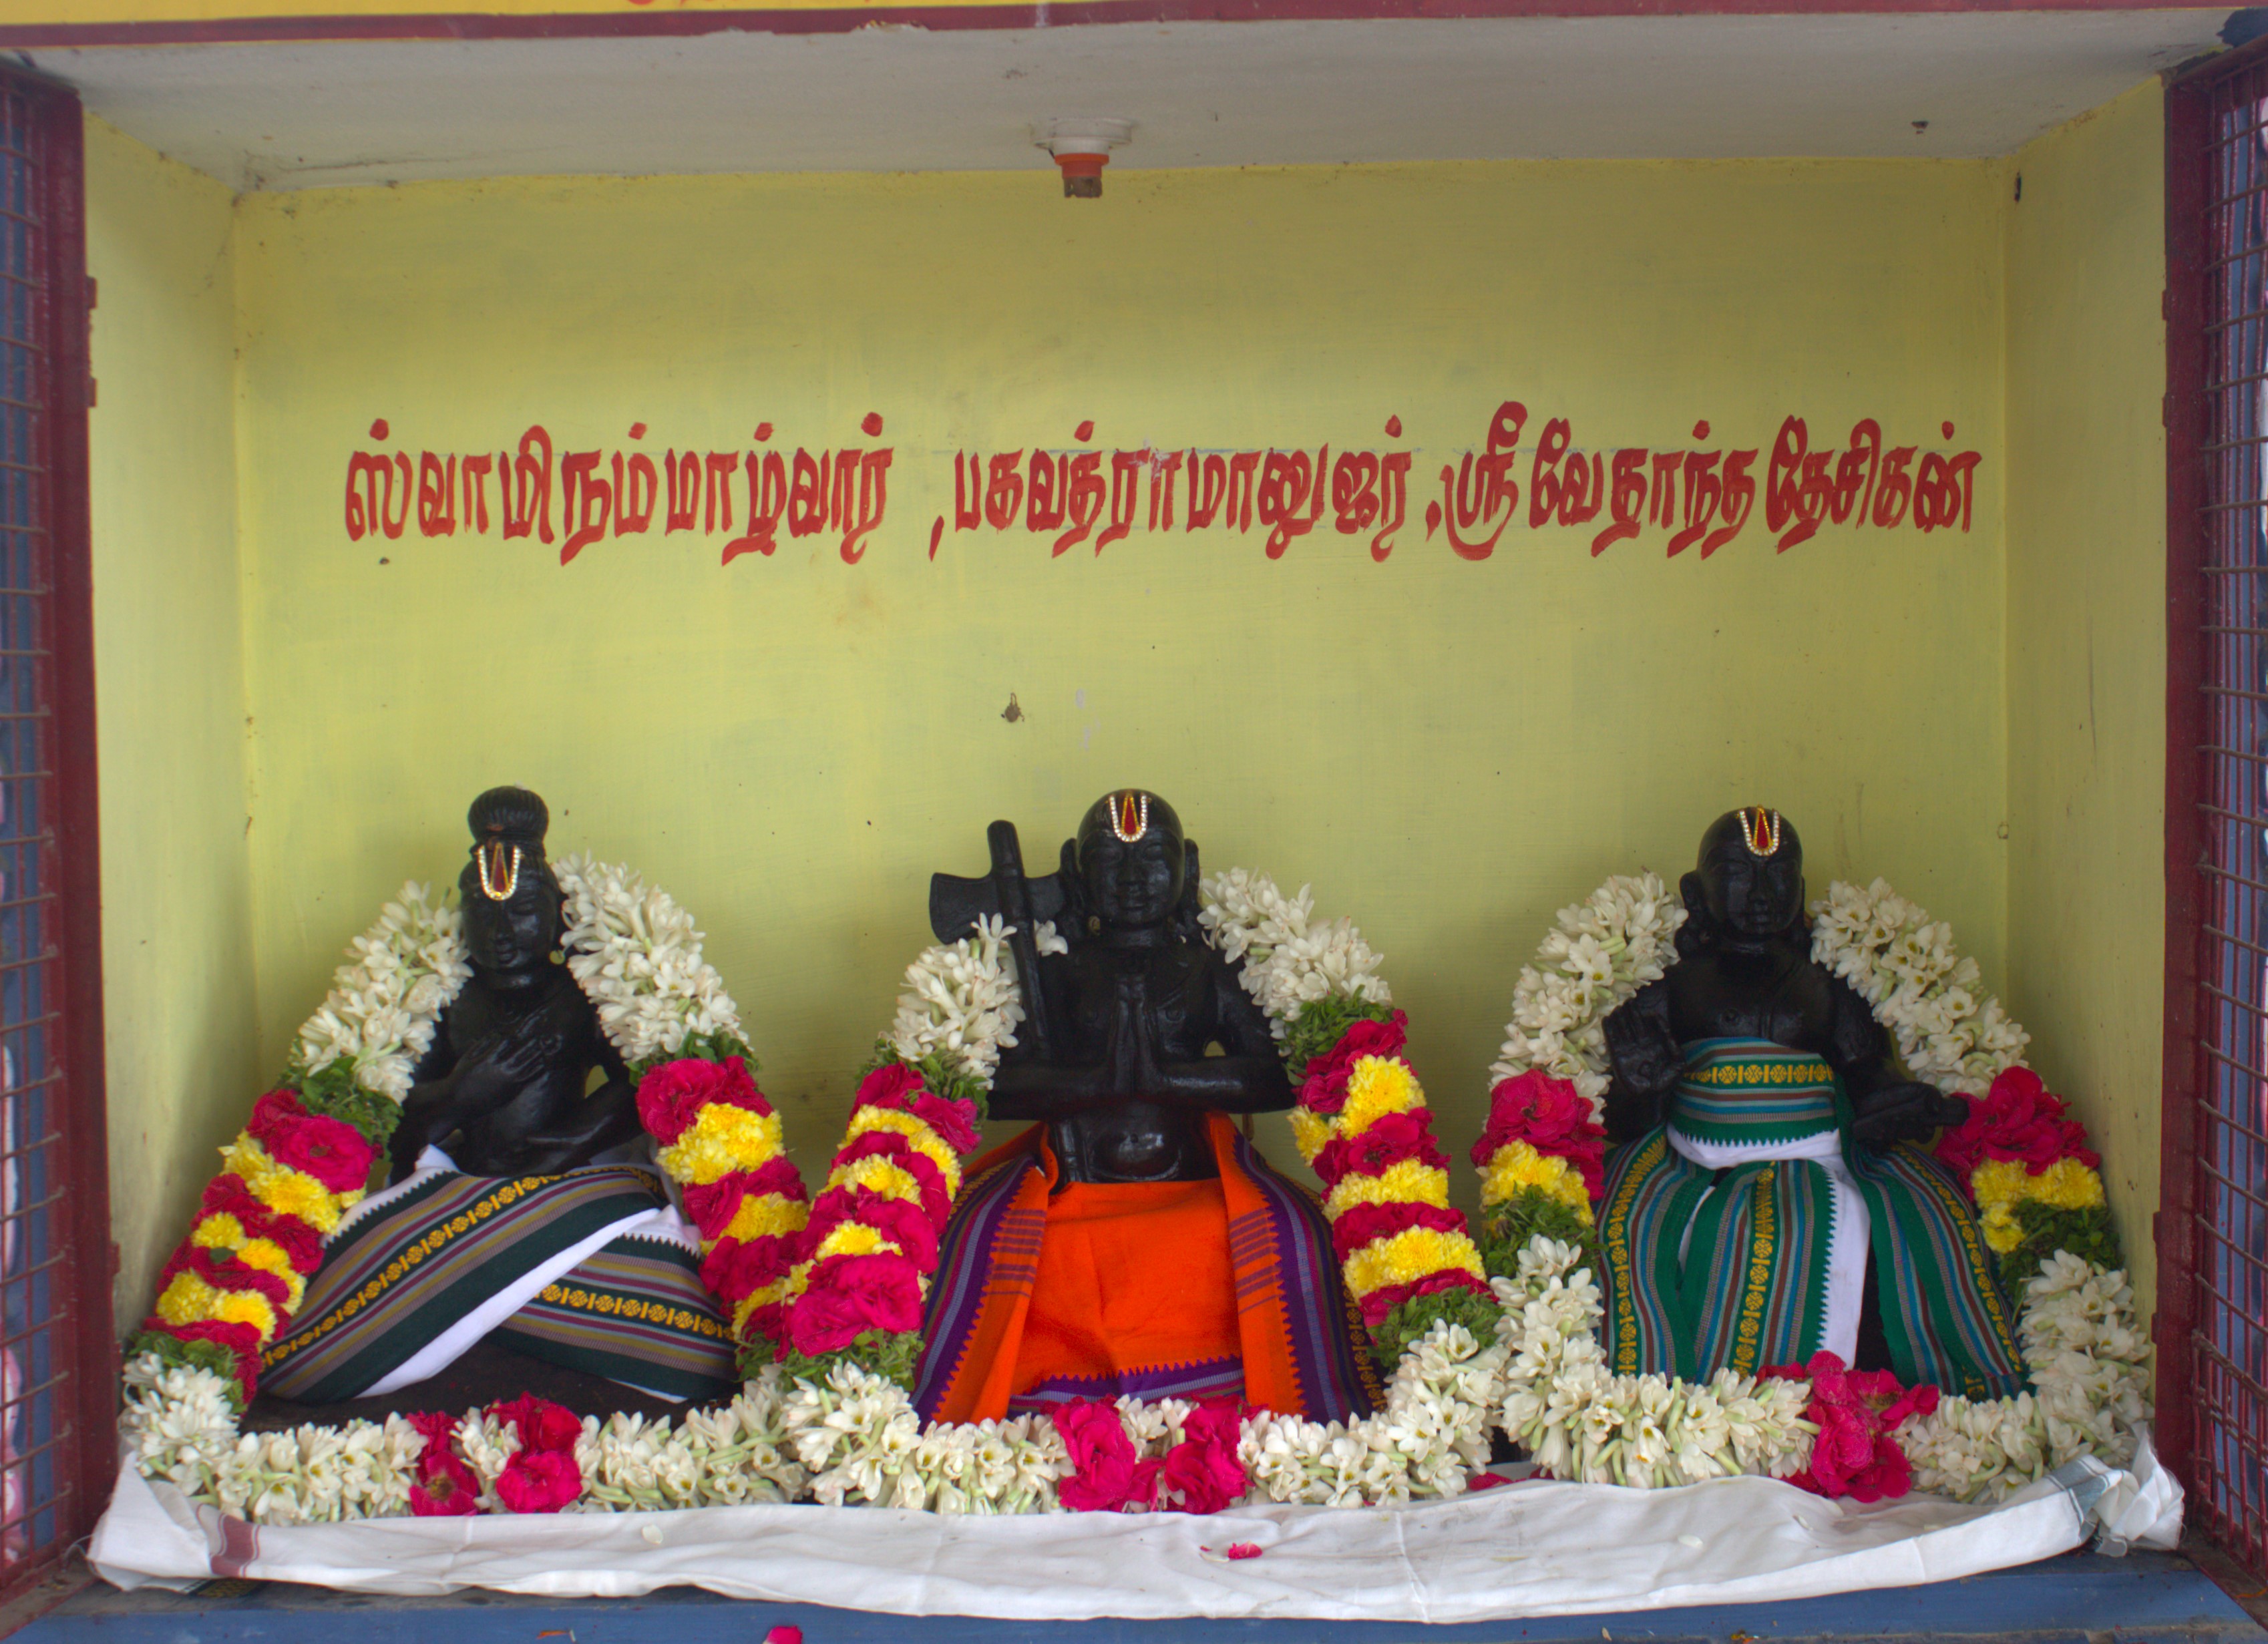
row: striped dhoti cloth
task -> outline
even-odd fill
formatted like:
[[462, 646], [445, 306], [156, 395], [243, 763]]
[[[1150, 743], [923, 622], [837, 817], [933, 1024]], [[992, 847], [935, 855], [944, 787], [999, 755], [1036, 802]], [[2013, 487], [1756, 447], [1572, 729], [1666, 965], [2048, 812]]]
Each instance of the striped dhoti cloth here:
[[1870, 1260], [1894, 1371], [1901, 1379], [1977, 1398], [2007, 1396], [2026, 1385], [2009, 1305], [1997, 1281], [1977, 1216], [1952, 1173], [1916, 1146], [1869, 1149], [1849, 1139], [1849, 1105], [1839, 1077], [1819, 1056], [1755, 1039], [1709, 1039], [1683, 1045], [1686, 1065], [1666, 1124], [1616, 1150], [1609, 1161], [1600, 1222], [1607, 1296], [1606, 1354], [1616, 1374], [1662, 1373], [1699, 1380], [1723, 1368], [1744, 1374], [1803, 1362], [1822, 1348], [1852, 1361]]
[[325, 1241], [324, 1259], [289, 1328], [264, 1354], [262, 1388], [287, 1399], [323, 1404], [389, 1393], [437, 1374], [485, 1337], [552, 1364], [607, 1377], [666, 1398], [710, 1399], [736, 1379], [729, 1325], [701, 1281], [697, 1241], [650, 1167], [595, 1164], [552, 1177], [497, 1178], [465, 1175], [432, 1149], [410, 1178], [361, 1204]]

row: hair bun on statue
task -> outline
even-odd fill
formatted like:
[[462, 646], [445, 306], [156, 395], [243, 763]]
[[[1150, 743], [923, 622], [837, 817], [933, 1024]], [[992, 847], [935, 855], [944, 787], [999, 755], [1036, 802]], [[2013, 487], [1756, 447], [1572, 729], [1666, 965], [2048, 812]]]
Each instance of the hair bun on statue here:
[[476, 847], [493, 841], [508, 842], [541, 850], [548, 831], [549, 813], [545, 802], [534, 792], [515, 786], [500, 786], [483, 792], [473, 803], [468, 813], [468, 825]]

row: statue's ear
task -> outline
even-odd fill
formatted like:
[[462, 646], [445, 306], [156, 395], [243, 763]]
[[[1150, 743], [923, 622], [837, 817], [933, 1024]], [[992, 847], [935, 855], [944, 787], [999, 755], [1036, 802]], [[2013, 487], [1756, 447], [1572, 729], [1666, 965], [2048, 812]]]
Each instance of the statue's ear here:
[[1058, 877], [1063, 889], [1064, 906], [1062, 917], [1058, 923], [1058, 934], [1075, 943], [1087, 936], [1086, 923], [1087, 914], [1086, 887], [1079, 868], [1075, 839], [1066, 839], [1063, 843], [1059, 858]]
[[1678, 881], [1681, 897], [1689, 916], [1675, 936], [1675, 943], [1681, 958], [1689, 957], [1706, 943], [1713, 921], [1707, 906], [1701, 877], [1697, 871], [1689, 871]]
[[1183, 941], [1202, 944], [1206, 941], [1199, 918], [1200, 908], [1199, 884], [1201, 875], [1198, 848], [1195, 841], [1185, 839], [1183, 842], [1183, 863], [1184, 883], [1182, 892], [1173, 916], [1173, 924]]

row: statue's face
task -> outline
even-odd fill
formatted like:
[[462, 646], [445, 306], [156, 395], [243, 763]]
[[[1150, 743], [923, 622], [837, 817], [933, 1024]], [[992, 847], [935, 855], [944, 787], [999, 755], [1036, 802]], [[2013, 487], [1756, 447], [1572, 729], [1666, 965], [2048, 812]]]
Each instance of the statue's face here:
[[524, 864], [511, 894], [501, 901], [490, 899], [482, 886], [477, 865], [468, 867], [462, 877], [460, 892], [468, 958], [475, 969], [494, 972], [525, 971], [543, 965], [558, 945], [561, 926], [559, 904], [546, 876], [530, 861]]
[[1735, 812], [1717, 823], [1705, 837], [1697, 866], [1705, 906], [1721, 928], [1738, 938], [1762, 940], [1778, 936], [1797, 923], [1801, 917], [1804, 889], [1800, 848], [1792, 826], [1780, 823], [1778, 829], [1778, 849], [1761, 856], [1751, 846]]
[[1165, 828], [1153, 826], [1139, 839], [1128, 844], [1106, 829], [1086, 840], [1079, 848], [1079, 864], [1091, 910], [1108, 927], [1144, 929], [1165, 922], [1180, 901], [1184, 889], [1185, 859], [1180, 839]]

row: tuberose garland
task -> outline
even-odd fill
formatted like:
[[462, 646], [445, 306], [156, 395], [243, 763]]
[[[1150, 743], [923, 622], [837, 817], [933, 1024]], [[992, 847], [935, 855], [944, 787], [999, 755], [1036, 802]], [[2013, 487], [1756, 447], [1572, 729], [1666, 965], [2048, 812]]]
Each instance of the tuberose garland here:
[[[2082, 1452], [2123, 1465], [2146, 1411], [2148, 1344], [2137, 1328], [2094, 1154], [2081, 1128], [2020, 1059], [2029, 1038], [1981, 987], [1976, 963], [1955, 953], [1950, 930], [1878, 879], [1863, 890], [1837, 882], [1812, 908], [1812, 957], [1852, 986], [1891, 1033], [1907, 1071], [1970, 1099], [1970, 1119], [1941, 1137], [1937, 1152], [1970, 1186], [2006, 1286], [2021, 1299], [2020, 1337], [2033, 1390], [2002, 1400], [1940, 1399], [1928, 1389], [1910, 1404], [1822, 1354], [1808, 1380], [1770, 1385], [1723, 1373], [1708, 1383], [1607, 1375], [1594, 1334], [1601, 1312], [1589, 1253], [1604, 1136], [1599, 1122], [1609, 1073], [1604, 1018], [1675, 962], [1675, 934], [1686, 915], [1656, 875], [1613, 877], [1584, 903], [1565, 909], [1519, 983], [1485, 1129], [1472, 1155], [1483, 1172], [1484, 1243], [1491, 1270], [1518, 1285], [1523, 1322], [1516, 1333], [1504, 1426], [1550, 1475], [1643, 1485], [1682, 1484], [1720, 1472], [1765, 1470], [1812, 1485], [1896, 1494], [1912, 1486], [1969, 1500], [2000, 1496]], [[1827, 1440], [1891, 1452], [1827, 1465]]]

